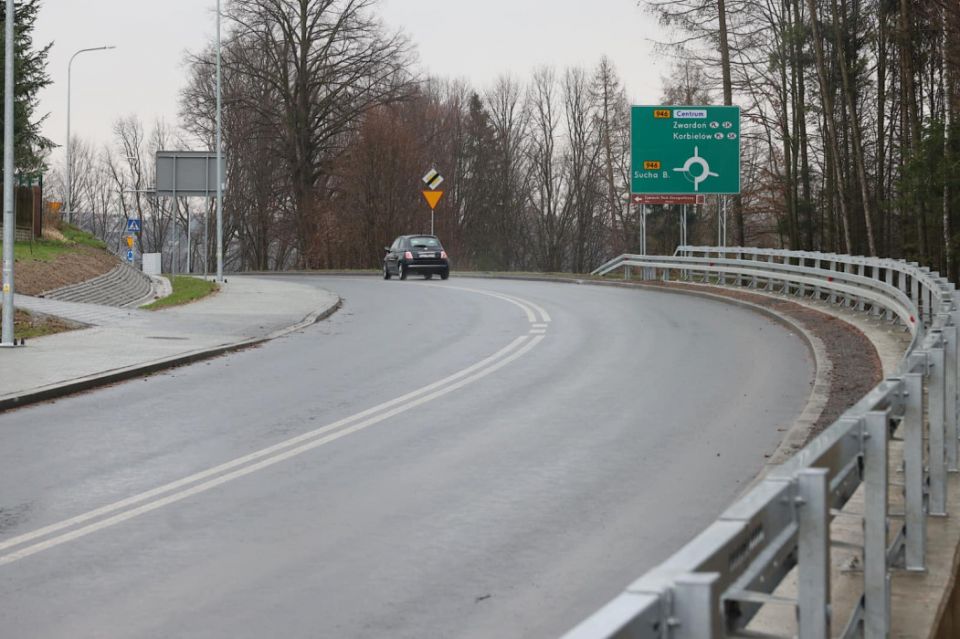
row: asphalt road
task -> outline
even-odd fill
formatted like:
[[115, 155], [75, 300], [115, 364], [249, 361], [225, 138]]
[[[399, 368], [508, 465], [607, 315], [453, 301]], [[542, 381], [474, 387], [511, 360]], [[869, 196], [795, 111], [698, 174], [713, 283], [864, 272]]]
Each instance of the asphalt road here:
[[310, 278], [344, 297], [344, 309], [322, 324], [250, 351], [0, 416], [0, 636], [21, 638], [152, 637], [551, 637], [563, 633], [701, 530], [750, 482], [806, 401], [813, 367], [802, 339], [763, 317], [727, 304], [652, 291], [452, 277], [448, 282], [362, 278]]

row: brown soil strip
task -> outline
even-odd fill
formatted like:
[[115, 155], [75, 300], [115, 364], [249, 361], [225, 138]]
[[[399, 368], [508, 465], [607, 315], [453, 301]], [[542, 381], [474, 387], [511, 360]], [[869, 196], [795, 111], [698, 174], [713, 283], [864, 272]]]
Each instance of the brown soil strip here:
[[119, 259], [102, 250], [80, 245], [76, 251], [59, 255], [55, 259], [48, 262], [36, 260], [18, 260], [15, 267], [15, 278], [16, 292], [28, 295], [36, 295], [65, 286], [82, 282], [107, 273], [119, 263]]
[[14, 324], [14, 337], [18, 340], [22, 338], [28, 339], [55, 334], [75, 329], [78, 325], [56, 317], [29, 313], [20, 309], [15, 309]]

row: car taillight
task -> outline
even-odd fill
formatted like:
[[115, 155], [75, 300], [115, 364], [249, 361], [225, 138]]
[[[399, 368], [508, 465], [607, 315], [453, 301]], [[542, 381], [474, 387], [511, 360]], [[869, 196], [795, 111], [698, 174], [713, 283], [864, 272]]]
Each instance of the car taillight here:
[[440, 257], [443, 259], [448, 259], [448, 256], [445, 250], [440, 252]]
[[408, 251], [407, 250], [404, 254], [404, 259], [410, 260], [414, 259], [413, 256], [412, 252]]

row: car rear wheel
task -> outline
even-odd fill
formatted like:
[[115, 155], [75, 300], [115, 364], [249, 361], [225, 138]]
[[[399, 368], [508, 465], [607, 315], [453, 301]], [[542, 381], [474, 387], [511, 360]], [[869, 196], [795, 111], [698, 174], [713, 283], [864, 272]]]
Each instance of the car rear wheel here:
[[427, 280], [428, 280], [432, 279], [433, 275], [434, 274], [429, 273], [425, 273], [424, 275], [424, 279]]
[[402, 262], [398, 264], [398, 276], [400, 280], [406, 280], [408, 275], [404, 264]]
[[449, 277], [449, 271], [443, 271], [440, 275], [441, 279], [443, 280], [447, 280]]
[[391, 275], [389, 271], [388, 267], [386, 263], [384, 263], [383, 268], [383, 277], [386, 281], [391, 279]]

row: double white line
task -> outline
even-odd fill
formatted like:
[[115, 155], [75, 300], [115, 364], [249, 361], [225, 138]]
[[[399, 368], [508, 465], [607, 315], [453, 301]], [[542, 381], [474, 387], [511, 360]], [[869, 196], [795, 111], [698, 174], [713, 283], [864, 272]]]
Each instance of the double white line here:
[[[0, 542], [0, 567], [153, 511], [295, 457], [439, 398], [488, 376], [531, 351], [546, 337], [540, 332], [518, 337], [499, 351], [475, 364], [429, 385], [351, 416], [192, 475], [16, 537]], [[500, 298], [522, 307], [532, 324], [536, 323], [535, 312], [540, 314], [539, 326], [549, 324], [550, 318], [543, 309], [518, 298], [472, 289], [460, 289]]]

